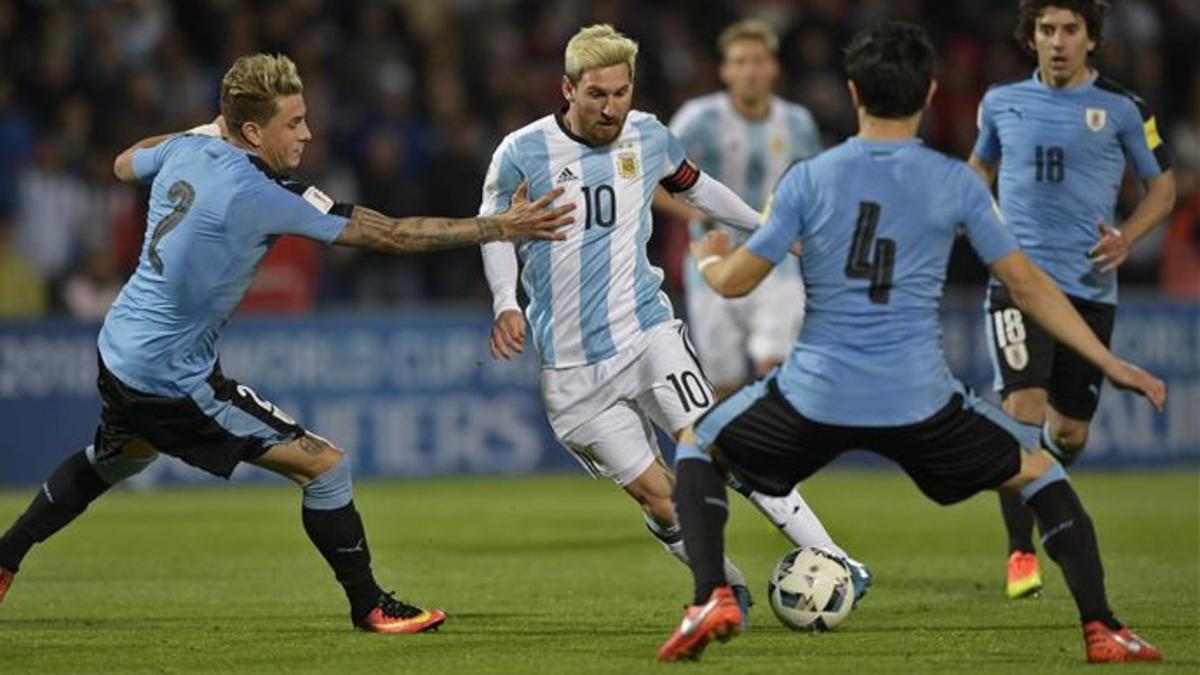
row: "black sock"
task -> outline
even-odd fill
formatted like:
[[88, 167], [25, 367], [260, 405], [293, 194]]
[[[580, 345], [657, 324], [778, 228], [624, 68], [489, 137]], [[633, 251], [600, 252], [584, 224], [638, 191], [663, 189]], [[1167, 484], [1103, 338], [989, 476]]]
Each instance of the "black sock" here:
[[333, 570], [337, 581], [343, 586], [351, 607], [351, 618], [355, 621], [360, 620], [376, 606], [382, 591], [375, 581], [370, 566], [371, 558], [360, 516], [352, 501], [345, 506], [330, 510], [302, 508], [302, 520], [306, 533]]
[[1061, 569], [1079, 610], [1082, 624], [1101, 619], [1113, 627], [1118, 627], [1107, 602], [1103, 570], [1093, 525], [1069, 482], [1062, 480], [1048, 484], [1029, 499], [1028, 504], [1037, 517], [1043, 537], [1043, 548]]
[[694, 604], [703, 605], [715, 588], [728, 583], [724, 573], [724, 547], [723, 532], [728, 516], [728, 506], [724, 479], [709, 461], [688, 458], [678, 461], [676, 468], [676, 484], [673, 496], [695, 585]]
[[1035, 519], [1032, 511], [1024, 503], [1018, 494], [1001, 491], [999, 495], [1001, 509], [1008, 536], [1008, 554], [1018, 551], [1026, 553], [1034, 553], [1033, 532]]
[[112, 486], [100, 478], [84, 453], [80, 451], [68, 457], [52, 474], [42, 486], [26, 510], [0, 540], [0, 566], [12, 572], [18, 571], [21, 562], [34, 544], [44, 541], [85, 511], [89, 504]]

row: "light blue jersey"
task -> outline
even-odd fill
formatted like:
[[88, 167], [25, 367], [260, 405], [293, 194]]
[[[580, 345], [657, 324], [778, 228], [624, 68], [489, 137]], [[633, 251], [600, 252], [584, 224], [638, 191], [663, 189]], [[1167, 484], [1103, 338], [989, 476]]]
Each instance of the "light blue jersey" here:
[[1036, 72], [1031, 78], [989, 89], [979, 108], [979, 134], [973, 153], [987, 163], [1000, 163], [998, 178], [1000, 207], [1023, 250], [1071, 296], [1094, 302], [1117, 303], [1117, 271], [1102, 273], [1089, 260], [1088, 251], [1098, 243], [1100, 223], [1116, 227], [1114, 209], [1128, 158], [1143, 181], [1157, 177], [1170, 166], [1154, 117], [1142, 100], [1104, 77], [1070, 89], [1054, 89], [1044, 84]]
[[777, 265], [798, 239], [804, 246], [801, 268], [807, 292], [807, 314], [799, 339], [777, 376], [781, 391], [801, 414], [814, 421], [845, 426], [897, 426], [922, 421], [941, 409], [962, 386], [952, 375], [943, 356], [938, 311], [950, 252], [957, 234], [964, 230], [973, 248], [988, 265], [1018, 249], [984, 183], [966, 164], [925, 148], [920, 141], [872, 142], [855, 137], [812, 159], [796, 164], [780, 181], [764, 216], [764, 225], [746, 244], [751, 252]]
[[508, 135], [496, 150], [484, 184], [480, 215], [491, 215], [506, 210], [519, 182], [528, 181], [531, 201], [559, 186], [566, 191], [554, 204], [576, 203], [575, 223], [559, 230], [568, 236], [564, 241], [529, 240], [517, 247], [522, 264], [521, 281], [530, 302], [525, 312], [544, 368], [564, 368], [597, 363], [637, 344], [650, 328], [674, 318], [671, 304], [661, 289], [662, 271], [649, 262], [646, 247], [652, 232], [651, 206], [656, 186], [661, 182], [674, 192], [690, 188], [700, 174], [685, 158], [680, 142], [653, 115], [631, 110], [617, 139], [606, 146], [591, 146], [568, 130], [559, 116], [549, 115]]
[[296, 234], [330, 244], [344, 227], [350, 206], [337, 204], [317, 190], [271, 172], [261, 159], [220, 140], [204, 136], [180, 135], [133, 154], [133, 171], [140, 180], [152, 180], [146, 232], [137, 270], [121, 291], [106, 318], [97, 343], [105, 364], [124, 384], [146, 393], [174, 397], [188, 395], [210, 374], [217, 360], [216, 345], [220, 331], [242, 298], [261, 259], [280, 234]]

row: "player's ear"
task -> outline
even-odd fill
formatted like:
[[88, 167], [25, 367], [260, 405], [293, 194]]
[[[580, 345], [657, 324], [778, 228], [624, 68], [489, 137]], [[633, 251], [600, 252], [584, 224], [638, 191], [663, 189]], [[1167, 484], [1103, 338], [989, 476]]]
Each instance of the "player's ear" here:
[[575, 94], [575, 86], [568, 76], [564, 74], [562, 80], [562, 93], [565, 100], [569, 103], [573, 103]]
[[936, 79], [931, 79], [930, 84], [925, 103], [925, 108], [930, 106], [938, 88], [938, 84]]
[[257, 123], [250, 121], [244, 121], [241, 127], [241, 136], [248, 144], [255, 148], [260, 147], [262, 142], [262, 131]]
[[851, 100], [854, 108], [863, 107], [855, 84], [852, 80], [847, 80], [847, 85]]

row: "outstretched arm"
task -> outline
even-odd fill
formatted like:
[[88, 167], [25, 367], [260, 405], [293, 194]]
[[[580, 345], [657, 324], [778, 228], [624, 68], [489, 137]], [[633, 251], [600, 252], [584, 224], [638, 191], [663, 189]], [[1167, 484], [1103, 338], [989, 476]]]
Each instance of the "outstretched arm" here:
[[757, 255], [745, 246], [730, 252], [731, 244], [727, 232], [715, 231], [692, 243], [691, 250], [701, 275], [707, 284], [723, 297], [730, 298], [745, 296], [756, 288], [774, 268], [773, 263]]
[[119, 154], [114, 162], [114, 173], [119, 180], [126, 183], [135, 183], [140, 181], [138, 177], [133, 171], [133, 155], [136, 150], [153, 148], [177, 134], [173, 133], [154, 136], [139, 141]]
[[133, 167], [133, 155], [136, 150], [145, 149], [152, 149], [168, 139], [181, 133], [189, 133], [223, 138], [227, 135], [222, 116], [218, 116], [212, 123], [196, 127], [186, 131], [153, 136], [141, 140], [126, 149], [118, 155], [114, 162], [114, 173], [119, 180], [126, 183], [134, 183], [139, 182], [139, 178], [135, 173]]
[[499, 240], [524, 238], [558, 240], [566, 237], [556, 230], [574, 221], [568, 215], [575, 207], [574, 203], [555, 208], [549, 206], [564, 190], [557, 188], [533, 202], [527, 201], [528, 185], [523, 183], [517, 189], [509, 209], [496, 215], [457, 219], [436, 217], [393, 218], [362, 206], [355, 206], [344, 228], [333, 243], [393, 253], [433, 251]]
[[759, 226], [760, 214], [743, 201], [739, 196], [726, 186], [705, 173], [700, 172], [694, 183], [689, 188], [678, 193], [687, 203], [699, 210], [713, 220], [721, 222], [743, 232], [751, 232]]
[[1055, 283], [1020, 251], [1016, 250], [990, 265], [991, 273], [1007, 287], [1016, 306], [1031, 316], [1058, 341], [1066, 345], [1102, 370], [1106, 377], [1117, 387], [1137, 391], [1161, 411], [1166, 401], [1166, 388], [1162, 381], [1138, 367], [1115, 356], [1102, 344]]

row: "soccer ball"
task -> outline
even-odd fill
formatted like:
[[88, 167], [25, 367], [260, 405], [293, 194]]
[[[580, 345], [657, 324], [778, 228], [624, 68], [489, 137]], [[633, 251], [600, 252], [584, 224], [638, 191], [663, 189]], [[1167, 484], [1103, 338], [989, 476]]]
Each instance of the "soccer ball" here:
[[851, 575], [844, 562], [831, 553], [815, 547], [801, 547], [789, 551], [779, 562], [768, 579], [768, 595], [771, 608], [782, 623], [795, 630], [820, 631], [831, 630], [843, 622], [852, 609], [854, 597]]

